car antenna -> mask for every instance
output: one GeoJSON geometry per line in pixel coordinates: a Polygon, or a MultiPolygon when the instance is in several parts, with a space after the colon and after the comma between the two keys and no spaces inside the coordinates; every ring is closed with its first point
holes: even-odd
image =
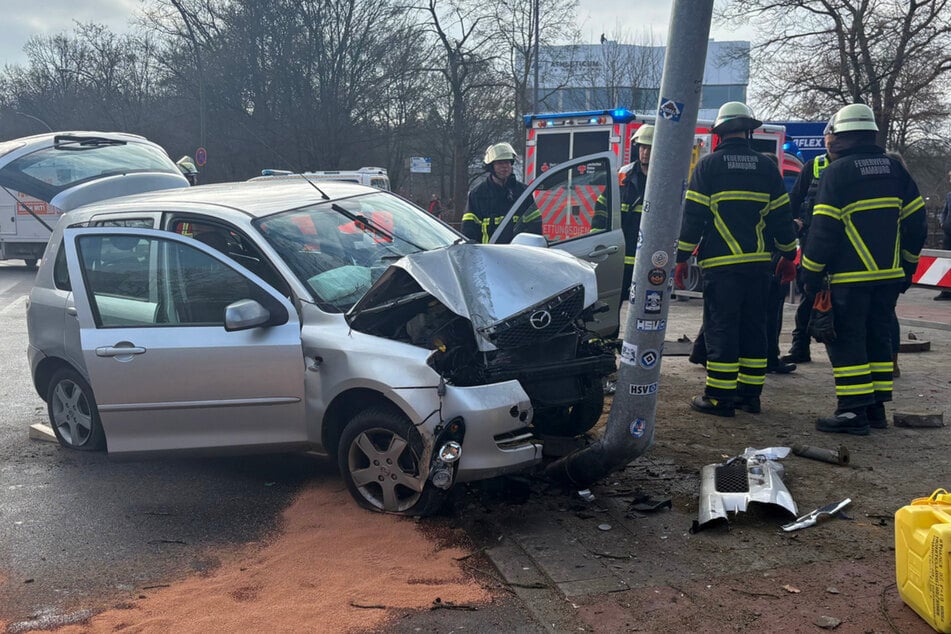
{"type": "Polygon", "coordinates": [[[305,174],[301,173],[302,174],[298,174],[317,191],[321,194],[323,200],[330,200],[330,197],[317,186],[314,182],[307,178],[305,174]]]}

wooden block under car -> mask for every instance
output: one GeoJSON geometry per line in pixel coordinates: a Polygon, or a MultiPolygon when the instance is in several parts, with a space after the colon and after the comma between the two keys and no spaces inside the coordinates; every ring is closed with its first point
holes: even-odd
{"type": "Polygon", "coordinates": [[[930,351],[930,341],[928,340],[908,339],[910,340],[904,340],[900,342],[899,351],[901,353],[922,352],[926,352],[930,351]]]}

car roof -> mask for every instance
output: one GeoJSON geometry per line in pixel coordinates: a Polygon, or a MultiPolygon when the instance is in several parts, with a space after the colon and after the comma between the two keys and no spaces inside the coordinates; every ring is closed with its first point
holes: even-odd
{"type": "Polygon", "coordinates": [[[136,143],[144,143],[152,145],[157,145],[142,136],[128,133],[118,132],[84,131],[58,131],[43,133],[0,142],[0,157],[15,150],[20,150],[16,156],[29,153],[38,148],[52,146],[56,137],[96,137],[136,143]]]}
{"type": "Polygon", "coordinates": [[[185,188],[156,191],[110,199],[83,207],[78,211],[89,212],[164,210],[177,205],[182,205],[193,209],[197,206],[214,206],[239,211],[253,217],[260,217],[283,211],[341,199],[361,194],[380,193],[378,189],[346,182],[328,181],[319,183],[319,189],[308,181],[282,179],[276,180],[245,181],[195,186],[185,188]]]}

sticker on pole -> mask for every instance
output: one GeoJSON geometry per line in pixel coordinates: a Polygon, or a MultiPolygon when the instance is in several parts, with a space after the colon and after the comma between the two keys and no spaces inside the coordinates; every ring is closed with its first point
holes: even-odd
{"type": "Polygon", "coordinates": [[[658,116],[664,119],[675,122],[679,122],[683,112],[684,107],[683,103],[674,101],[666,98],[662,98],[658,111],[658,116]]]}
{"type": "Polygon", "coordinates": [[[667,264],[669,260],[667,252],[659,250],[652,254],[651,259],[651,263],[656,267],[663,267],[667,264]]]}
{"type": "Polygon", "coordinates": [[[657,363],[660,358],[660,355],[658,351],[651,349],[643,352],[640,358],[640,366],[645,369],[652,369],[657,363]]]}
{"type": "Polygon", "coordinates": [[[646,419],[636,418],[630,425],[630,433],[632,437],[637,438],[641,438],[644,434],[646,430],[647,424],[646,419]]]}
{"type": "Polygon", "coordinates": [[[638,396],[656,394],[658,384],[656,383],[644,384],[630,384],[630,395],[638,396]]]}
{"type": "Polygon", "coordinates": [[[626,342],[623,342],[621,352],[620,362],[632,365],[637,365],[638,349],[637,345],[626,342]]]}

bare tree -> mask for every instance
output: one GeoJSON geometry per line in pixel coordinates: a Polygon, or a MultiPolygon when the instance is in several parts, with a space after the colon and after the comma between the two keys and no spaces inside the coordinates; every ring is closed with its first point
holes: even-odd
{"type": "MultiPolygon", "coordinates": [[[[497,127],[507,99],[503,93],[506,86],[504,79],[496,72],[494,66],[498,59],[493,53],[500,44],[497,32],[491,28],[493,16],[489,8],[477,0],[427,0],[424,4],[415,6],[425,17],[427,30],[435,42],[430,50],[432,62],[426,69],[437,74],[443,79],[443,94],[447,105],[445,119],[448,127],[453,168],[450,184],[454,209],[465,208],[469,181],[469,166],[486,146],[484,133],[488,128],[497,127]]],[[[514,110],[510,102],[507,115],[511,117],[514,110]]]]}
{"type": "Polygon", "coordinates": [[[522,116],[536,111],[548,92],[544,87],[535,86],[535,72],[540,60],[543,49],[549,53],[551,45],[578,43],[580,39],[580,29],[576,19],[578,0],[496,0],[493,19],[499,40],[502,44],[498,61],[500,72],[504,74],[509,82],[515,106],[513,133],[518,147],[524,144],[521,123],[522,116]],[[538,95],[534,94],[537,87],[540,91],[538,95]]]}
{"type": "Polygon", "coordinates": [[[765,108],[777,116],[826,117],[843,104],[863,101],[873,107],[880,130],[879,142],[903,151],[913,139],[914,126],[908,122],[933,122],[947,117],[951,113],[944,88],[951,69],[951,7],[947,0],[728,0],[720,13],[720,21],[725,23],[753,21],[759,36],[753,47],[753,76],[761,85],[757,95],[765,108]]]}

